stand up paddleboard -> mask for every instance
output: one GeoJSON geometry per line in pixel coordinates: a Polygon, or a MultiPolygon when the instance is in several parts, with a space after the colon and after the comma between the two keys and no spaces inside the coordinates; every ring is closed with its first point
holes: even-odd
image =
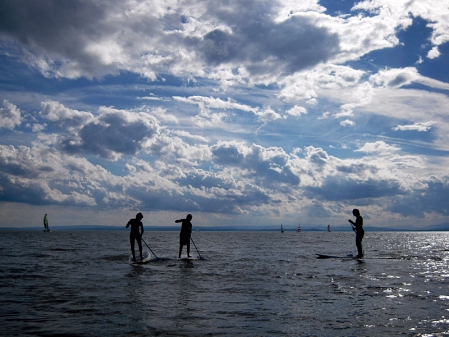
{"type": "Polygon", "coordinates": [[[349,254],[345,256],[337,256],[331,255],[319,254],[315,254],[317,255],[317,259],[350,259],[348,260],[356,259],[358,260],[362,258],[356,258],[358,257],[351,255],[353,254],[349,254]]]}
{"type": "Polygon", "coordinates": [[[141,261],[140,256],[140,255],[137,251],[136,254],[136,260],[134,263],[132,255],[129,257],[129,263],[132,264],[145,264],[152,260],[151,255],[148,251],[143,251],[142,254],[143,259],[141,261]]]}
{"type": "Polygon", "coordinates": [[[182,255],[180,259],[179,257],[178,260],[182,260],[187,261],[195,260],[198,259],[193,256],[187,257],[187,255],[182,255]]]}

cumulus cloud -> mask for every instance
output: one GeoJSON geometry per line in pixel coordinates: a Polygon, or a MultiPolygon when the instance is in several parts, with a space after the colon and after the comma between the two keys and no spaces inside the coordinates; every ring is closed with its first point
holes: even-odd
{"type": "Polygon", "coordinates": [[[372,82],[378,85],[382,85],[388,87],[400,87],[409,84],[413,81],[419,77],[417,70],[414,68],[405,68],[401,69],[396,69],[382,70],[370,77],[372,82]]]}
{"type": "Polygon", "coordinates": [[[103,76],[107,74],[116,74],[121,70],[134,71],[154,80],[161,73],[170,68],[178,75],[191,73],[206,75],[200,68],[213,66],[242,67],[242,73],[263,77],[281,73],[287,74],[311,67],[330,58],[339,51],[339,39],[337,34],[324,27],[320,27],[299,11],[283,20],[274,20],[281,6],[275,2],[261,6],[259,1],[229,1],[226,6],[216,6],[210,3],[202,11],[195,0],[179,4],[174,1],[159,4],[154,2],[137,4],[132,1],[101,1],[75,0],[68,7],[52,0],[45,0],[37,4],[25,4],[15,1],[3,1],[0,10],[9,20],[2,20],[0,34],[20,43],[30,51],[38,51],[40,55],[30,52],[23,53],[23,57],[28,59],[46,76],[77,78],[83,76],[90,78],[103,76]],[[183,67],[183,63],[191,61],[191,67],[183,67]],[[257,20],[247,20],[248,17],[257,17],[257,20]],[[115,10],[120,5],[121,11],[115,10]],[[170,42],[161,43],[162,39],[170,42]]]}
{"type": "Polygon", "coordinates": [[[339,201],[358,200],[368,198],[376,199],[384,197],[393,196],[404,193],[400,188],[400,184],[397,182],[389,180],[376,179],[369,179],[365,181],[359,181],[351,179],[346,179],[342,177],[328,177],[320,187],[311,186],[307,188],[307,195],[314,197],[318,197],[321,199],[333,201],[339,201]]]}
{"type": "Polygon", "coordinates": [[[388,154],[396,152],[400,150],[397,146],[387,144],[386,142],[382,141],[377,141],[373,143],[367,143],[363,145],[363,146],[356,150],[356,152],[374,153],[383,154],[388,154]]]}
{"type": "Polygon", "coordinates": [[[293,16],[288,20],[277,23],[271,19],[266,7],[261,5],[256,1],[247,1],[243,3],[238,1],[231,7],[215,10],[215,15],[229,26],[229,31],[216,29],[208,33],[197,47],[201,52],[206,62],[213,65],[228,64],[243,64],[250,74],[257,76],[262,76],[273,72],[286,74],[296,72],[324,62],[338,52],[339,46],[338,36],[323,28],[318,27],[306,17],[293,16]],[[258,20],[250,21],[245,20],[250,14],[258,16],[258,20]],[[296,32],[292,36],[291,32],[296,32]]]}
{"type": "Polygon", "coordinates": [[[236,167],[245,171],[241,174],[254,178],[263,185],[271,185],[275,183],[285,183],[293,185],[298,185],[300,181],[299,177],[292,171],[289,155],[280,148],[270,147],[272,148],[264,148],[255,144],[249,147],[246,143],[240,142],[219,142],[212,147],[213,160],[217,164],[236,167]]]}
{"type": "Polygon", "coordinates": [[[151,147],[155,148],[155,137],[161,137],[161,129],[158,119],[169,124],[177,122],[176,118],[169,115],[162,109],[149,109],[145,107],[135,110],[121,110],[109,107],[100,107],[96,113],[80,111],[68,108],[59,102],[49,101],[42,103],[39,116],[46,120],[51,126],[57,126],[57,131],[54,135],[58,149],[68,154],[75,155],[93,155],[117,161],[122,155],[134,155],[141,151],[148,151],[151,147]]]}
{"type": "Polygon", "coordinates": [[[62,104],[58,102],[54,101],[47,101],[41,103],[40,116],[53,123],[62,127],[68,128],[73,127],[77,127],[93,119],[94,118],[93,114],[89,112],[85,112],[72,109],[66,107],[62,104]]]}
{"type": "Polygon", "coordinates": [[[301,116],[303,114],[307,114],[307,109],[306,109],[303,107],[296,105],[290,109],[286,111],[289,115],[296,116],[301,116]]]}
{"type": "MultiPolygon", "coordinates": [[[[98,184],[92,184],[97,178],[101,181],[105,172],[102,168],[93,166],[83,159],[77,159],[69,158],[54,152],[37,148],[6,146],[2,145],[0,153],[0,176],[1,184],[0,197],[1,201],[14,202],[23,202],[36,205],[45,204],[83,205],[90,206],[96,205],[94,194],[99,194],[102,188],[93,188],[98,184]]],[[[109,176],[111,185],[114,179],[109,176]]]]}
{"type": "Polygon", "coordinates": [[[19,42],[31,50],[39,51],[48,56],[48,58],[26,54],[27,57],[35,57],[34,63],[45,75],[50,76],[78,77],[82,74],[90,77],[94,74],[100,74],[98,68],[103,68],[98,56],[88,47],[94,45],[95,40],[99,41],[101,34],[105,32],[104,20],[106,15],[106,11],[109,7],[104,3],[81,0],[76,0],[66,4],[50,0],[45,0],[38,3],[26,3],[22,1],[2,1],[0,11],[5,16],[0,25],[0,33],[19,42]],[[58,64],[57,60],[63,61],[58,64]]]}
{"type": "Polygon", "coordinates": [[[350,126],[354,126],[355,124],[355,122],[348,119],[342,121],[341,120],[340,125],[345,127],[350,126]]]}
{"type": "Polygon", "coordinates": [[[439,57],[441,53],[439,51],[437,47],[433,47],[427,54],[427,57],[430,59],[434,59],[439,57]]]}
{"type": "Polygon", "coordinates": [[[12,104],[6,100],[3,100],[3,108],[0,108],[0,128],[10,129],[14,129],[15,127],[20,125],[22,122],[22,118],[20,109],[19,109],[13,104],[12,104]]]}
{"type": "MultiPolygon", "coordinates": [[[[86,123],[79,123],[77,128],[68,134],[62,134],[59,136],[58,147],[64,152],[72,154],[82,153],[91,154],[110,159],[118,159],[122,154],[130,155],[135,154],[142,149],[142,144],[160,132],[157,120],[152,116],[146,113],[137,114],[132,112],[103,107],[97,117],[89,119],[86,123]]],[[[66,116],[62,115],[65,121],[72,121],[77,120],[78,114],[66,116]]]]}
{"type": "Polygon", "coordinates": [[[449,209],[446,198],[440,196],[449,194],[449,177],[445,176],[439,177],[433,176],[421,181],[426,187],[412,192],[412,193],[396,198],[387,208],[392,212],[400,214],[406,217],[413,217],[424,218],[427,213],[438,213],[448,217],[449,213],[449,209]]]}

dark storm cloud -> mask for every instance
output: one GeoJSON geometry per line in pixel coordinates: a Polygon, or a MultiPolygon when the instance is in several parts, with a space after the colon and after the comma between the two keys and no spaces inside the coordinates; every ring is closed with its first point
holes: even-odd
{"type": "Polygon", "coordinates": [[[254,75],[281,72],[291,73],[305,69],[327,60],[339,51],[339,39],[337,35],[330,32],[325,28],[317,27],[310,19],[297,16],[291,17],[285,21],[278,23],[274,22],[268,3],[262,6],[260,1],[226,1],[226,5],[217,6],[210,4],[210,12],[229,26],[232,31],[226,31],[222,29],[216,29],[205,35],[198,48],[207,63],[212,65],[229,64],[237,67],[243,65],[254,75]]]}
{"type": "Polygon", "coordinates": [[[298,185],[300,181],[299,177],[293,173],[288,163],[289,158],[283,151],[272,156],[267,159],[265,157],[264,149],[260,146],[253,145],[253,153],[246,158],[246,167],[254,172],[250,175],[257,181],[262,182],[269,187],[274,183],[284,183],[292,185],[298,185]]]}
{"type": "MultiPolygon", "coordinates": [[[[37,168],[36,167],[32,167],[25,165],[21,162],[15,162],[5,161],[3,157],[1,158],[0,159],[0,172],[4,173],[8,175],[30,179],[37,178],[39,175],[39,171],[35,169],[37,168]]],[[[47,167],[48,170],[51,171],[51,167],[47,167]]]]}
{"type": "Polygon", "coordinates": [[[187,191],[155,190],[148,191],[145,186],[138,186],[127,189],[127,195],[130,197],[140,201],[143,207],[155,210],[167,210],[191,212],[209,212],[227,214],[238,214],[240,209],[247,206],[260,205],[268,203],[270,199],[268,195],[258,189],[248,187],[243,191],[239,191],[233,190],[226,194],[218,194],[210,193],[206,196],[202,194],[196,194],[194,189],[191,191],[187,191]]]}
{"type": "Polygon", "coordinates": [[[318,167],[324,167],[327,163],[329,159],[329,156],[326,151],[322,150],[321,148],[313,149],[309,148],[308,154],[307,157],[310,162],[318,167]]]}
{"type": "Polygon", "coordinates": [[[141,141],[147,138],[151,138],[157,131],[157,124],[149,125],[145,124],[140,121],[130,122],[126,121],[120,114],[109,114],[98,119],[98,121],[89,123],[82,127],[77,135],[71,135],[63,138],[59,143],[59,147],[62,151],[73,154],[76,153],[85,153],[97,155],[106,158],[113,158],[115,154],[135,155],[142,147],[141,141]]]}
{"type": "Polygon", "coordinates": [[[134,11],[135,4],[116,1],[100,1],[78,0],[66,1],[44,0],[37,1],[17,0],[5,0],[0,2],[0,35],[18,42],[34,54],[46,60],[36,59],[34,65],[47,75],[54,71],[57,76],[78,77],[101,77],[107,74],[117,74],[121,69],[140,73],[157,71],[170,73],[177,61],[168,55],[174,55],[186,48],[200,57],[193,62],[206,62],[208,66],[228,65],[232,67],[244,67],[253,75],[291,74],[328,60],[339,51],[339,39],[337,34],[331,32],[326,28],[317,26],[311,19],[299,16],[292,16],[281,22],[274,21],[278,10],[278,2],[244,1],[224,1],[218,6],[213,2],[205,2],[207,9],[203,16],[191,18],[207,25],[212,22],[218,27],[204,34],[202,38],[189,36],[183,30],[189,18],[179,12],[173,14],[170,8],[156,3],[146,3],[147,10],[154,9],[158,17],[144,14],[139,16],[134,11]],[[137,61],[143,56],[155,55],[153,62],[144,64],[137,61]],[[133,16],[128,20],[128,11],[133,12],[133,16]],[[157,46],[163,38],[164,46],[157,46]],[[166,60],[160,61],[161,56],[166,60]]]}
{"type": "Polygon", "coordinates": [[[449,216],[449,176],[439,178],[433,177],[427,180],[422,181],[422,183],[426,184],[428,188],[414,191],[412,193],[397,199],[389,205],[388,209],[392,212],[400,214],[406,217],[413,216],[424,218],[426,213],[430,213],[434,212],[445,216],[449,216]]]}
{"type": "Polygon", "coordinates": [[[278,183],[284,183],[292,185],[298,185],[300,181],[299,177],[293,173],[288,163],[289,159],[288,155],[281,149],[276,148],[266,149],[258,145],[253,144],[249,152],[238,148],[242,144],[222,143],[212,147],[212,152],[214,156],[214,162],[221,165],[237,167],[248,171],[246,173],[242,172],[242,175],[252,178],[259,183],[265,186],[271,186],[278,183]]]}
{"type": "Polygon", "coordinates": [[[238,145],[230,144],[221,144],[213,147],[212,151],[215,157],[215,163],[222,165],[230,165],[235,166],[242,165],[244,161],[244,154],[239,151],[238,145]]]}
{"type": "Polygon", "coordinates": [[[204,187],[207,188],[212,188],[217,187],[226,189],[230,189],[234,187],[232,183],[229,181],[224,180],[224,179],[206,171],[201,171],[197,172],[192,172],[181,178],[177,179],[178,183],[183,186],[192,186],[198,188],[204,187]]]}
{"type": "Polygon", "coordinates": [[[336,166],[336,169],[340,172],[344,174],[360,174],[364,172],[368,172],[374,174],[378,172],[380,168],[379,167],[375,165],[363,164],[349,163],[351,164],[344,165],[340,165],[336,166]]]}
{"type": "Polygon", "coordinates": [[[34,205],[40,205],[50,203],[45,200],[46,192],[45,187],[38,182],[31,181],[27,183],[17,183],[16,179],[8,174],[0,173],[0,201],[9,202],[13,202],[26,203],[34,205]]]}
{"type": "Polygon", "coordinates": [[[208,197],[203,197],[201,193],[184,195],[184,197],[195,201],[195,207],[202,211],[224,213],[236,213],[239,208],[244,208],[248,206],[252,206],[266,204],[272,200],[266,192],[250,184],[246,184],[237,186],[234,180],[218,176],[206,171],[199,171],[195,172],[186,173],[185,177],[178,179],[177,182],[182,186],[190,186],[201,191],[208,190],[208,197]]]}
{"type": "Polygon", "coordinates": [[[391,87],[399,87],[402,85],[410,82],[412,78],[407,74],[400,74],[397,76],[389,82],[388,81],[388,86],[391,87]]]}
{"type": "Polygon", "coordinates": [[[104,16],[106,6],[100,1],[76,0],[65,1],[43,0],[36,1],[20,0],[2,0],[0,4],[0,34],[18,41],[25,46],[32,48],[36,48],[65,57],[78,60],[81,67],[85,69],[94,71],[97,63],[86,51],[84,47],[87,37],[99,36],[101,32],[101,21],[104,16]]]}
{"type": "Polygon", "coordinates": [[[311,186],[305,188],[305,195],[311,198],[316,198],[322,200],[334,201],[353,200],[371,198],[378,198],[405,194],[396,180],[377,180],[369,179],[365,181],[348,179],[336,177],[328,177],[321,186],[317,187],[311,186]]]}
{"type": "Polygon", "coordinates": [[[55,170],[47,164],[41,162],[40,157],[32,153],[29,148],[22,146],[16,148],[13,146],[8,146],[0,145],[0,172],[8,177],[14,177],[13,180],[19,179],[36,179],[42,174],[50,173],[55,170]]]}

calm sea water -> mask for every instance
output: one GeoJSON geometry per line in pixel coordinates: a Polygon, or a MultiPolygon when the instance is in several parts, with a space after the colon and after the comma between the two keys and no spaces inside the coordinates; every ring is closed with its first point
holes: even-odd
{"type": "Polygon", "coordinates": [[[28,336],[246,336],[449,336],[449,268],[448,233],[366,233],[364,244],[366,257],[362,263],[351,259],[316,259],[315,253],[342,255],[356,252],[353,233],[339,232],[198,232],[193,237],[203,260],[177,260],[178,232],[152,232],[147,229],[143,237],[160,259],[138,266],[128,264],[129,250],[128,233],[120,231],[54,231],[47,233],[36,231],[0,231],[0,334],[28,336]]]}

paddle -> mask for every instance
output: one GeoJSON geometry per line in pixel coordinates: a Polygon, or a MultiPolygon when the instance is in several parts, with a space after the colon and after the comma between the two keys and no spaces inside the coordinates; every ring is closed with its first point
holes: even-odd
{"type": "Polygon", "coordinates": [[[154,256],[155,256],[156,260],[160,260],[159,259],[153,251],[148,245],[143,238],[142,236],[141,239],[145,244],[154,256]]]}
{"type": "Polygon", "coordinates": [[[192,237],[191,236],[191,240],[200,258],[200,260],[207,260],[201,256],[199,251],[194,242],[192,237]]]}

